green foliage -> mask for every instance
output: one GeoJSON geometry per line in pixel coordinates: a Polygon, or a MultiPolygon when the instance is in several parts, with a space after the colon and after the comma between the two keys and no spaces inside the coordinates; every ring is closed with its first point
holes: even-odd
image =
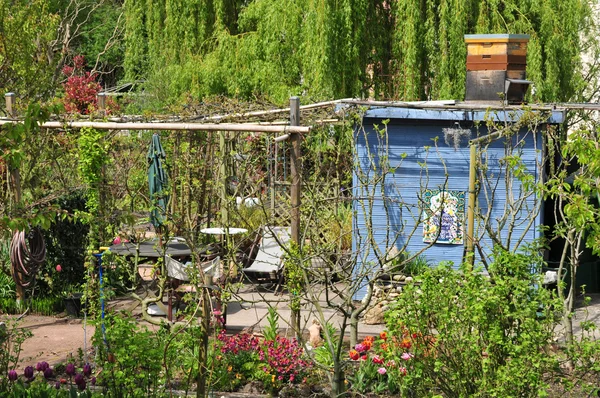
{"type": "Polygon", "coordinates": [[[541,279],[531,271],[540,260],[538,255],[511,253],[496,249],[489,269],[490,277],[466,266],[455,272],[449,265],[442,265],[423,274],[421,285],[408,285],[385,318],[391,335],[401,344],[391,346],[391,358],[399,362],[401,355],[409,350],[414,357],[406,363],[407,372],[401,387],[421,397],[432,389],[438,389],[448,396],[544,396],[547,386],[545,375],[557,365],[557,359],[549,355],[542,349],[550,344],[556,322],[554,308],[559,308],[560,303],[547,290],[539,288],[541,279]]]}
{"type": "Polygon", "coordinates": [[[6,273],[2,270],[0,273],[0,299],[5,299],[14,300],[15,297],[16,285],[11,275],[6,273]]]}
{"type": "Polygon", "coordinates": [[[594,130],[594,126],[578,130],[569,136],[569,140],[561,144],[561,157],[569,164],[576,162],[579,167],[574,176],[573,184],[568,184],[565,180],[567,176],[558,172],[549,182],[547,196],[560,198],[564,206],[564,217],[559,222],[557,232],[564,237],[570,227],[587,233],[586,245],[593,250],[596,255],[600,254],[600,210],[597,205],[600,191],[600,184],[598,179],[600,175],[600,150],[596,144],[599,132],[594,130]]]}
{"type": "Polygon", "coordinates": [[[78,140],[78,159],[79,163],[78,168],[79,173],[83,181],[87,185],[88,189],[86,206],[91,215],[95,214],[99,211],[100,201],[100,194],[103,172],[103,167],[108,163],[108,144],[104,139],[104,132],[90,128],[82,128],[78,140]]]}
{"type": "MultiPolygon", "coordinates": [[[[52,223],[49,229],[43,232],[46,245],[46,260],[43,267],[39,272],[38,282],[39,294],[52,294],[62,297],[76,285],[79,286],[84,276],[84,270],[85,252],[87,244],[87,235],[90,227],[80,220],[72,218],[57,218],[52,223]],[[61,265],[61,272],[56,271],[56,265],[61,265]]],[[[55,204],[62,210],[71,214],[85,210],[85,200],[81,191],[77,191],[56,200],[55,204]]]]}
{"type": "Polygon", "coordinates": [[[296,243],[291,241],[289,247],[286,252],[284,258],[285,264],[284,268],[285,278],[285,283],[288,293],[290,296],[290,309],[297,311],[299,311],[301,306],[301,301],[304,285],[304,269],[303,267],[304,257],[296,243]]]}
{"type": "Polygon", "coordinates": [[[106,330],[104,334],[99,323],[93,338],[94,345],[98,348],[99,356],[98,366],[102,368],[100,381],[112,396],[146,396],[151,397],[160,396],[161,387],[164,382],[164,376],[162,364],[165,341],[165,331],[152,332],[143,327],[138,325],[133,317],[108,314],[105,319],[106,330]]]}
{"type": "Polygon", "coordinates": [[[279,319],[279,316],[276,309],[272,307],[268,307],[268,313],[267,317],[268,325],[264,329],[263,334],[266,340],[275,340],[278,335],[278,331],[279,327],[278,323],[279,319]]]}
{"type": "Polygon", "coordinates": [[[526,0],[495,1],[483,0],[429,0],[425,1],[401,0],[396,2],[356,0],[304,0],[204,1],[186,2],[180,0],[160,1],[130,0],[125,3],[126,29],[125,71],[130,79],[144,77],[150,81],[147,88],[163,105],[184,100],[187,93],[200,98],[216,94],[246,98],[265,97],[276,103],[286,103],[290,95],[301,94],[311,99],[369,96],[409,100],[464,98],[466,48],[463,35],[475,33],[526,33],[532,35],[528,57],[528,74],[538,88],[535,99],[546,101],[566,101],[581,92],[583,85],[580,56],[582,46],[580,36],[593,35],[588,28],[590,15],[588,2],[584,0],[544,1],[539,5],[526,0]]]}
{"type": "Polygon", "coordinates": [[[20,328],[16,322],[8,321],[9,322],[0,324],[0,374],[3,376],[0,380],[0,392],[6,391],[8,390],[9,382],[6,376],[9,370],[14,369],[17,365],[23,342],[28,338],[32,336],[32,334],[28,329],[20,328]]]}
{"type": "Polygon", "coordinates": [[[62,398],[85,397],[89,398],[94,397],[103,397],[104,395],[100,393],[93,393],[88,389],[79,392],[75,386],[73,386],[69,389],[56,390],[54,383],[50,383],[38,377],[32,382],[24,382],[20,379],[16,382],[9,385],[7,391],[0,391],[4,394],[1,396],[8,398],[62,398]]]}
{"type": "Polygon", "coordinates": [[[387,74],[390,54],[388,29],[392,24],[384,1],[289,1],[258,0],[250,2],[234,1],[154,1],[130,0],[126,5],[127,45],[125,55],[125,68],[129,78],[149,77],[151,90],[171,102],[180,99],[187,91],[196,96],[219,94],[247,98],[261,96],[278,103],[287,102],[289,96],[303,92],[314,98],[327,98],[339,96],[352,96],[367,92],[372,83],[378,91],[384,89],[379,76],[372,77],[367,74],[367,65],[374,65],[378,72],[387,74]]]}
{"type": "Polygon", "coordinates": [[[387,263],[387,267],[389,267],[387,271],[391,274],[398,273],[402,273],[409,276],[416,276],[421,274],[427,271],[430,267],[430,263],[424,255],[417,256],[411,259],[411,255],[406,252],[402,252],[396,256],[387,263]]]}
{"type": "MultiPolygon", "coordinates": [[[[334,366],[332,351],[329,348],[328,342],[318,347],[313,347],[313,360],[319,365],[331,368],[334,366]]],[[[328,321],[325,326],[327,328],[328,332],[331,337],[331,346],[335,350],[337,350],[339,342],[339,332],[335,325],[328,321]]],[[[324,331],[323,334],[327,334],[324,331]]]]}
{"type": "MultiPolygon", "coordinates": [[[[58,107],[47,107],[34,102],[29,105],[26,112],[22,123],[3,126],[0,136],[0,148],[6,148],[1,156],[11,170],[15,170],[27,165],[31,171],[34,167],[38,154],[32,154],[31,150],[41,133],[40,125],[49,119],[50,114],[57,111],[58,107]]],[[[38,188],[22,177],[22,194],[21,203],[16,203],[14,196],[10,196],[7,192],[0,191],[2,195],[11,206],[7,206],[5,211],[0,213],[0,232],[4,233],[4,230],[22,230],[38,226],[47,230],[58,211],[55,206],[45,204],[25,206],[26,201],[35,202],[38,188]]],[[[0,209],[4,210],[4,205],[0,209]]]]}
{"type": "MultiPolygon", "coordinates": [[[[27,305],[31,313],[46,316],[52,316],[64,311],[64,304],[61,297],[33,297],[27,301],[27,305]]],[[[23,307],[18,305],[14,297],[6,297],[4,298],[0,297],[0,313],[9,314],[21,314],[23,311],[23,307]]]]}
{"type": "Polygon", "coordinates": [[[30,0],[8,1],[2,0],[0,4],[0,35],[4,44],[0,47],[0,85],[2,92],[15,92],[21,97],[38,99],[46,96],[53,91],[52,82],[54,67],[51,45],[59,20],[57,15],[50,13],[47,0],[30,0]]]}
{"type": "Polygon", "coordinates": [[[103,287],[105,299],[109,300],[115,296],[120,296],[131,292],[136,288],[138,280],[138,264],[130,259],[126,258],[122,256],[116,255],[109,251],[105,251],[102,256],[103,274],[103,287]]]}
{"type": "Polygon", "coordinates": [[[81,32],[81,36],[76,39],[72,46],[74,54],[80,54],[84,55],[90,66],[101,72],[100,79],[104,87],[109,87],[115,85],[123,76],[123,52],[126,48],[122,39],[122,34],[124,23],[124,18],[121,14],[123,11],[122,6],[122,2],[117,0],[104,0],[102,1],[94,1],[96,8],[91,14],[87,23],[83,26],[86,28],[81,32]],[[95,65],[97,59],[99,65],[95,65]]]}

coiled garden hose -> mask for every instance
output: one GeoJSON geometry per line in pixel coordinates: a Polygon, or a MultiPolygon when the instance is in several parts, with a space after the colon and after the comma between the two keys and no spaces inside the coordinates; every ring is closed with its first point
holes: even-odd
{"type": "Polygon", "coordinates": [[[42,233],[38,228],[34,228],[27,234],[23,231],[16,231],[13,236],[10,247],[10,255],[12,274],[16,284],[24,288],[26,288],[30,286],[41,265],[44,261],[46,256],[46,245],[42,233]]]}

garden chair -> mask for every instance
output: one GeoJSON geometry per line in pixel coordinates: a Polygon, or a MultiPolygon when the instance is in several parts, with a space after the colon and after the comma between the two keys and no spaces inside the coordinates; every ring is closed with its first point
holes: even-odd
{"type": "MultiPolygon", "coordinates": [[[[190,263],[183,263],[167,255],[165,258],[165,266],[168,276],[171,280],[170,284],[172,288],[168,290],[168,310],[167,314],[169,321],[172,321],[172,302],[173,288],[177,286],[174,290],[180,293],[191,293],[195,291],[195,287],[191,285],[179,285],[183,282],[190,282],[190,277],[189,273],[191,265],[190,263]]],[[[215,280],[219,280],[221,276],[221,260],[218,256],[209,261],[202,263],[202,268],[204,273],[211,276],[215,280]]]]}
{"type": "Polygon", "coordinates": [[[284,247],[288,245],[291,239],[291,229],[288,227],[264,227],[262,236],[256,257],[251,263],[249,267],[242,269],[242,272],[251,279],[259,281],[261,280],[278,281],[277,287],[281,285],[283,277],[283,259],[285,252],[284,247]]]}

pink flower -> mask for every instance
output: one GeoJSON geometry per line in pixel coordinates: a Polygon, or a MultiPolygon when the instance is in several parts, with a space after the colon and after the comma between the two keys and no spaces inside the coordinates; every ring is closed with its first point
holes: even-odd
{"type": "Polygon", "coordinates": [[[60,264],[57,264],[56,266],[56,270],[57,272],[61,272],[62,270],[62,268],[60,264]]]}
{"type": "Polygon", "coordinates": [[[407,373],[407,369],[405,367],[401,367],[400,366],[399,371],[401,375],[406,375],[407,373]]]}
{"type": "Polygon", "coordinates": [[[410,353],[406,353],[406,352],[401,355],[401,359],[405,360],[405,361],[409,360],[414,357],[414,355],[410,353]]]}
{"type": "Polygon", "coordinates": [[[375,355],[372,360],[374,362],[372,363],[379,364],[383,364],[384,360],[379,355],[375,355]]]}
{"type": "Polygon", "coordinates": [[[118,245],[122,243],[121,237],[120,236],[116,236],[118,237],[115,237],[113,241],[113,245],[118,245]]]}
{"type": "Polygon", "coordinates": [[[381,375],[385,375],[387,371],[385,371],[387,370],[383,367],[380,368],[376,371],[381,375]]]}
{"type": "Polygon", "coordinates": [[[366,351],[366,346],[364,344],[360,343],[358,343],[357,345],[356,343],[355,350],[361,353],[366,351]]]}

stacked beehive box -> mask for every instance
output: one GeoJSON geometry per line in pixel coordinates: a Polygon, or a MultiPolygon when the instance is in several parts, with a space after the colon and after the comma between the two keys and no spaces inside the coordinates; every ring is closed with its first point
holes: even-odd
{"type": "Polygon", "coordinates": [[[528,35],[516,34],[492,34],[488,35],[465,35],[465,41],[467,45],[467,64],[466,101],[505,101],[509,103],[522,103],[530,82],[526,80],[526,63],[528,35]]]}

